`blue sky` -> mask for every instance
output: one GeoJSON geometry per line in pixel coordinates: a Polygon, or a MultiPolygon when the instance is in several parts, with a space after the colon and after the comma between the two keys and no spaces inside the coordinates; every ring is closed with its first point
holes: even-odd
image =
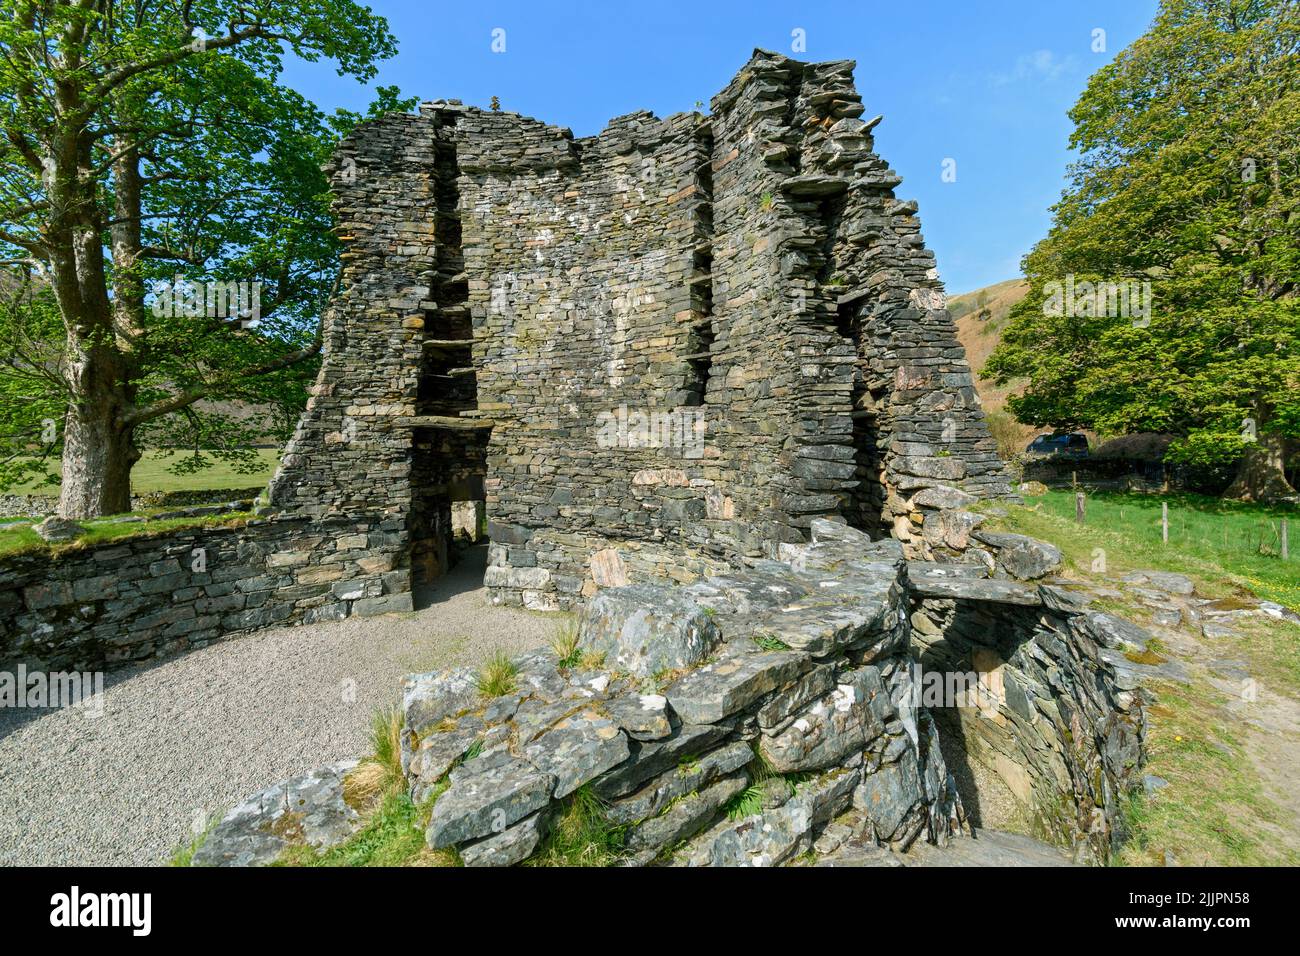
{"type": "MultiPolygon", "coordinates": [[[[885,120],[876,130],[876,147],[904,179],[898,195],[919,200],[924,232],[951,295],[1018,275],[1020,258],[1045,231],[1070,158],[1068,110],[1086,85],[1087,77],[1145,31],[1155,13],[1156,0],[859,0],[855,2],[677,2],[488,2],[447,4],[416,0],[372,0],[369,6],[386,17],[399,43],[399,54],[382,65],[376,82],[425,99],[449,97],[485,107],[497,95],[503,107],[593,136],[613,117],[645,107],[662,116],[692,108],[721,89],[758,46],[808,60],[852,58],[868,117],[883,112],[885,120]],[[492,52],[493,30],[505,30],[505,53],[492,52]],[[793,52],[792,30],[804,30],[806,52],[793,52]],[[956,181],[942,181],[945,159],[955,160],[956,181]],[[1094,30],[1105,30],[1105,52],[1094,52],[1094,30]]],[[[284,80],[324,108],[364,108],[372,94],[353,79],[338,77],[332,65],[293,62],[287,65],[284,80]]]]}

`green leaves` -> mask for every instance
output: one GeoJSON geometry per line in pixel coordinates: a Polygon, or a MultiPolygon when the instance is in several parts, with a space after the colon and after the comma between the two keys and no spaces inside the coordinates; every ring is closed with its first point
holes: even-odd
{"type": "Polygon", "coordinates": [[[1300,150],[1300,15],[1295,4],[1269,0],[1163,0],[1154,28],[1095,74],[1070,115],[1076,125],[1072,143],[1080,152],[1048,234],[1024,260],[1031,287],[985,370],[1003,382],[1026,376],[1031,384],[1010,406],[1022,421],[1062,428],[1087,427],[1106,433],[1167,430],[1186,436],[1174,452],[1202,462],[1230,460],[1242,454],[1242,420],[1278,435],[1300,438],[1300,150]],[[1046,314],[1049,285],[1069,277],[1104,282],[1149,281],[1154,295],[1149,325],[1121,315],[1046,314]]]}
{"type": "MultiPolygon", "coordinates": [[[[0,394],[22,396],[21,407],[0,418],[0,457],[37,451],[30,437],[40,414],[62,421],[69,402],[115,404],[124,428],[142,427],[148,442],[208,450],[233,461],[251,437],[283,432],[305,401],[319,319],[337,280],[338,256],[323,165],[339,135],[364,117],[344,112],[330,117],[278,81],[284,54],[336,60],[340,72],[368,81],[396,46],[384,19],[351,0],[104,2],[91,5],[0,0],[0,259],[10,263],[11,285],[36,270],[36,285],[43,290],[42,323],[30,306],[1,318],[0,394]],[[258,283],[262,315],[255,328],[229,315],[162,315],[151,308],[158,284],[181,278],[194,281],[258,283]],[[271,407],[273,422],[254,425],[230,410],[229,399],[271,407]],[[200,395],[226,403],[195,405],[200,395]]],[[[393,87],[381,87],[368,115],[414,106],[393,87]]],[[[0,487],[14,467],[0,465],[0,487]]]]}

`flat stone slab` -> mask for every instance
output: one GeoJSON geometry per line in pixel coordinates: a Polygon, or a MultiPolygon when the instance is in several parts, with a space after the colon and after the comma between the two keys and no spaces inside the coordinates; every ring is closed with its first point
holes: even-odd
{"type": "Polygon", "coordinates": [[[666,696],[656,694],[627,694],[609,699],[601,705],[605,713],[632,738],[644,741],[657,740],[668,736],[673,730],[668,716],[666,696]]]}
{"type": "Polygon", "coordinates": [[[606,656],[606,666],[646,677],[665,671],[688,668],[704,659],[722,639],[712,616],[683,589],[646,585],[631,585],[599,591],[584,607],[579,626],[579,645],[586,650],[606,656]]]}
{"type": "Polygon", "coordinates": [[[732,656],[717,663],[703,666],[691,672],[671,686],[667,693],[669,704],[684,722],[694,724],[715,723],[744,708],[766,694],[796,677],[812,664],[805,654],[789,651],[776,651],[732,656]]]}
{"type": "Polygon", "coordinates": [[[998,603],[1028,606],[1042,605],[1042,599],[1037,587],[1017,582],[1000,580],[985,580],[971,577],[957,576],[944,577],[932,575],[928,575],[912,580],[913,592],[921,597],[998,603]]]}
{"type": "Polygon", "coordinates": [[[547,806],[554,788],[554,780],[526,761],[504,755],[496,759],[469,761],[452,775],[450,785],[433,806],[425,840],[432,850],[447,847],[467,840],[503,832],[509,825],[547,806]]]}
{"type": "Polygon", "coordinates": [[[560,799],[596,777],[626,760],[630,753],[627,737],[610,718],[596,711],[588,709],[561,720],[524,749],[524,757],[538,769],[555,780],[553,796],[560,799]]]}
{"type": "Polygon", "coordinates": [[[271,786],[249,797],[231,810],[209,834],[192,859],[193,866],[264,866],[275,862],[290,846],[307,845],[320,850],[343,843],[359,829],[363,822],[361,814],[344,800],[344,777],[358,766],[358,760],[333,763],[271,786]]]}
{"type": "Polygon", "coordinates": [[[449,717],[454,717],[479,706],[482,702],[476,683],[476,673],[470,668],[460,667],[419,674],[409,675],[402,680],[403,706],[406,727],[418,733],[449,717]]]}
{"type": "Polygon", "coordinates": [[[1184,575],[1175,573],[1151,570],[1135,570],[1123,575],[1122,580],[1131,584],[1148,585],[1171,594],[1186,596],[1192,595],[1194,591],[1194,585],[1191,579],[1184,575]]]}

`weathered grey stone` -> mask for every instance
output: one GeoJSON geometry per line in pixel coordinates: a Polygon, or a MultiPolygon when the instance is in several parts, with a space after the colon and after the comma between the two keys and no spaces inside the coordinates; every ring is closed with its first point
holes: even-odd
{"type": "Polygon", "coordinates": [[[361,813],[344,798],[344,782],[348,773],[357,767],[357,760],[334,763],[271,786],[244,800],[226,815],[208,835],[192,858],[192,866],[261,866],[275,862],[290,846],[309,846],[318,850],[344,843],[364,822],[361,813]]]}
{"type": "Polygon", "coordinates": [[[1194,584],[1187,576],[1175,573],[1150,570],[1135,570],[1124,575],[1122,579],[1127,583],[1138,584],[1147,584],[1162,591],[1183,596],[1191,596],[1194,592],[1194,584]]]}
{"type": "Polygon", "coordinates": [[[663,811],[675,800],[709,785],[715,780],[739,770],[751,761],[754,755],[750,745],[739,742],[724,745],[695,759],[684,761],[651,780],[648,784],[629,796],[610,802],[606,818],[614,825],[640,822],[663,811]]]}
{"type": "Polygon", "coordinates": [[[885,730],[878,714],[885,701],[873,701],[878,697],[888,698],[888,693],[877,668],[869,666],[841,674],[834,691],[804,708],[788,726],[776,734],[765,733],[760,739],[760,750],[774,769],[781,773],[820,769],[837,765],[852,753],[862,750],[885,730]]]}
{"type": "Polygon", "coordinates": [[[436,784],[451,768],[454,763],[468,752],[476,742],[481,742],[485,727],[484,722],[472,716],[462,717],[451,729],[440,729],[435,725],[425,725],[429,728],[422,738],[409,764],[408,773],[413,779],[412,796],[417,803],[423,802],[436,784]]]}
{"type": "Polygon", "coordinates": [[[1037,587],[1012,581],[998,580],[982,580],[974,577],[954,575],[949,577],[926,575],[912,580],[913,590],[923,597],[1032,606],[1041,605],[1042,599],[1037,587]]]}
{"type": "Polygon", "coordinates": [[[628,738],[612,720],[594,710],[585,710],[560,721],[523,750],[525,758],[555,781],[553,796],[557,798],[565,796],[609,769],[623,762],[629,755],[628,738]]]}
{"type": "Polygon", "coordinates": [[[509,825],[548,805],[554,786],[554,780],[525,761],[506,756],[505,759],[484,761],[485,766],[475,768],[476,760],[461,767],[462,773],[453,774],[452,782],[432,808],[425,841],[433,849],[448,847],[474,838],[502,832],[509,825]]]}
{"type": "Polygon", "coordinates": [[[957,551],[965,550],[970,542],[970,535],[985,519],[983,515],[961,510],[947,511],[927,512],[922,528],[923,539],[933,547],[944,547],[957,551]]]}
{"type": "Polygon", "coordinates": [[[795,711],[817,697],[824,695],[835,685],[835,666],[828,663],[817,666],[772,697],[757,713],[758,726],[764,730],[781,727],[795,711]]]}
{"type": "Polygon", "coordinates": [[[1060,567],[1062,560],[1061,552],[1055,547],[1039,540],[1022,535],[976,531],[973,537],[997,550],[997,565],[1011,576],[1023,580],[1033,580],[1051,573],[1060,567]]]}
{"type": "Polygon", "coordinates": [[[810,808],[801,801],[791,800],[787,804],[744,819],[725,830],[714,839],[709,857],[711,866],[749,866],[760,867],[776,865],[810,848],[812,822],[810,808]]]}
{"type": "Polygon", "coordinates": [[[594,596],[583,610],[579,630],[579,645],[588,651],[606,655],[606,664],[640,676],[650,676],[660,672],[688,668],[704,659],[721,638],[711,615],[682,591],[650,585],[632,585],[627,587],[606,589],[594,596]]]}
{"type": "Polygon", "coordinates": [[[462,862],[468,867],[497,867],[512,866],[526,859],[535,852],[547,834],[550,822],[550,814],[546,811],[539,811],[496,834],[463,844],[458,851],[462,862]]]}
{"type": "Polygon", "coordinates": [[[612,698],[603,704],[603,709],[617,725],[623,729],[632,738],[645,741],[656,740],[666,737],[673,731],[667,712],[667,698],[657,694],[629,694],[612,698]]]}
{"type": "Polygon", "coordinates": [[[922,801],[921,784],[914,761],[904,758],[892,763],[884,764],[873,772],[865,773],[853,797],[853,805],[868,817],[879,840],[888,841],[894,840],[904,828],[904,823],[922,801]]]}
{"type": "Polygon", "coordinates": [[[407,676],[402,680],[403,706],[406,727],[421,734],[429,727],[449,717],[455,717],[478,706],[481,702],[474,672],[468,668],[450,668],[445,670],[407,676]]]}
{"type": "Polygon", "coordinates": [[[667,694],[670,705],[684,722],[694,724],[715,723],[746,707],[774,689],[788,682],[808,668],[811,664],[804,655],[795,652],[776,651],[735,655],[692,671],[669,688],[667,694]]]}
{"type": "Polygon", "coordinates": [[[627,850],[632,853],[657,850],[674,845],[706,825],[723,806],[745,789],[749,782],[748,774],[742,771],[721,778],[703,789],[683,796],[658,816],[648,819],[628,831],[625,843],[627,850]]]}
{"type": "Polygon", "coordinates": [[[603,798],[609,799],[627,794],[652,778],[677,767],[689,758],[700,754],[723,739],[733,728],[721,726],[683,724],[678,726],[667,738],[651,742],[630,741],[629,748],[632,753],[626,762],[598,779],[593,785],[595,792],[603,798]]]}

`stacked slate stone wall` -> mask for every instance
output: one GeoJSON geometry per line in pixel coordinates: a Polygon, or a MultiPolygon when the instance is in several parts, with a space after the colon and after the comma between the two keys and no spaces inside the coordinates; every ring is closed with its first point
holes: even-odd
{"type": "Polygon", "coordinates": [[[849,60],[810,65],[759,51],[704,115],[629,113],[588,139],[526,117],[440,101],[362,126],[338,150],[333,165],[345,266],[340,295],[330,309],[328,357],[309,410],[272,486],[272,506],[291,514],[401,514],[408,534],[396,562],[418,583],[446,569],[451,502],[485,497],[492,545],[487,582],[496,600],[539,608],[573,607],[602,587],[655,578],[688,581],[740,559],[774,555],[780,544],[804,541],[813,517],[843,517],[864,530],[888,530],[920,555],[913,540],[928,513],[977,497],[1008,494],[913,206],[893,199],[898,177],[876,156],[849,60]]]}
{"type": "Polygon", "coordinates": [[[343,572],[365,599],[339,598],[329,614],[409,609],[411,589],[444,573],[453,558],[453,503],[485,500],[491,546],[485,583],[496,600],[541,609],[572,608],[604,588],[645,581],[689,581],[806,540],[812,520],[827,516],[902,539],[910,557],[928,557],[925,527],[972,498],[1008,494],[912,205],[893,199],[898,177],[876,156],[849,60],[809,65],[760,50],[712,104],[712,115],[629,113],[588,139],[522,116],[439,101],[362,124],[338,148],[330,163],[342,257],[341,285],[324,318],[325,358],[306,409],[267,493],[266,515],[313,521],[326,555],[336,553],[329,535],[363,533],[371,543],[343,572]]]}
{"type": "Polygon", "coordinates": [[[912,647],[922,673],[978,675],[967,693],[931,709],[944,735],[954,735],[965,758],[995,773],[1030,811],[1038,837],[1072,848],[1079,860],[1104,863],[1123,839],[1122,795],[1139,785],[1146,716],[1135,668],[1127,656],[1144,652],[1149,635],[1126,620],[1087,608],[1085,600],[1068,588],[1030,581],[1052,570],[1061,558],[1054,548],[1018,535],[986,535],[988,552],[999,556],[993,571],[979,563],[910,562],[912,647]]]}
{"type": "Polygon", "coordinates": [[[7,556],[0,566],[0,668],[24,663],[31,670],[100,670],[205,645],[223,636],[279,624],[316,622],[411,607],[404,574],[383,570],[402,529],[397,517],[377,524],[369,520],[282,518],[251,521],[238,527],[200,528],[136,536],[119,542],[7,556]]]}

